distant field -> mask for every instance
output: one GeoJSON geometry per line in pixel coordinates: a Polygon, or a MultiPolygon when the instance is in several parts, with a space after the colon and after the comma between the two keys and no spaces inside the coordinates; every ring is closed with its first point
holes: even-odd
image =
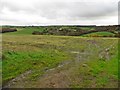
{"type": "MultiPolygon", "coordinates": [[[[27,27],[21,28],[23,27],[19,28],[21,27],[15,29],[17,29],[17,32],[7,33],[4,34],[13,35],[32,35],[33,32],[36,31],[42,32],[46,30],[45,27],[27,27]]],[[[106,36],[115,36],[115,34],[108,32],[94,32],[96,33],[92,33],[83,35],[81,36],[87,37],[85,36],[89,37],[93,36],[94,38],[94,36],[99,37],[100,35],[100,37],[104,36],[108,37],[106,36]]],[[[94,30],[94,28],[90,27],[79,27],[83,30],[94,30]]],[[[67,29],[68,28],[70,27],[63,27],[67,29]]],[[[15,27],[14,26],[14,28],[15,28],[15,27]]]]}
{"type": "MultiPolygon", "coordinates": [[[[34,87],[32,88],[39,87],[46,87],[51,88],[58,87],[69,88],[67,87],[76,88],[84,88],[86,87],[91,88],[89,87],[96,88],[101,88],[105,87],[110,88],[114,88],[118,87],[118,38],[107,38],[99,37],[101,38],[89,37],[62,36],[44,35],[32,35],[31,33],[35,30],[43,30],[43,28],[33,28],[30,27],[26,28],[18,28],[18,31],[16,32],[7,33],[3,34],[2,39],[3,37],[2,45],[3,43],[2,58],[3,58],[2,62],[3,68],[2,66],[3,72],[3,86],[8,87],[34,87]]],[[[107,33],[98,33],[101,34],[109,34],[107,33]]]]}
{"type": "Polygon", "coordinates": [[[94,32],[96,33],[92,33],[83,35],[84,36],[88,36],[86,37],[93,36],[102,36],[100,37],[105,36],[114,36],[116,35],[110,32],[94,32]]]}
{"type": "Polygon", "coordinates": [[[41,31],[45,29],[41,27],[27,27],[25,28],[17,28],[18,31],[16,32],[8,33],[4,33],[6,34],[19,35],[19,34],[22,35],[31,35],[33,31],[41,31]]]}
{"type": "MultiPolygon", "coordinates": [[[[43,32],[45,30],[45,27],[19,27],[19,28],[18,27],[17,28],[16,27],[12,27],[12,28],[16,28],[18,30],[17,32],[8,33],[13,35],[15,34],[15,35],[19,35],[20,34],[21,35],[21,34],[24,34],[24,35],[31,35],[34,31],[40,31],[40,32],[43,32]]],[[[80,29],[82,29],[82,30],[94,30],[94,28],[91,27],[79,27],[80,29]]],[[[70,27],[61,27],[65,29],[69,29],[70,27]]],[[[53,27],[47,27],[47,28],[53,28],[53,27]]],[[[75,29],[73,26],[72,29],[75,29]]],[[[5,27],[6,28],[6,27],[5,27]]],[[[10,28],[11,28],[11,27],[10,28]]],[[[7,34],[7,33],[6,33],[7,34]]]]}

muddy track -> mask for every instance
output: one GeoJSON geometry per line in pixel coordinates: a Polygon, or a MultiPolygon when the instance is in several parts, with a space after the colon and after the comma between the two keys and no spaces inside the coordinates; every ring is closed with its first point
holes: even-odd
{"type": "MultiPolygon", "coordinates": [[[[36,81],[34,85],[33,83],[34,86],[32,87],[37,87],[42,88],[46,87],[47,88],[69,88],[69,86],[70,86],[72,81],[70,77],[70,76],[74,69],[78,67],[80,65],[81,59],[82,61],[84,59],[82,54],[80,57],[80,52],[76,52],[75,55],[76,53],[76,60],[72,60],[64,63],[65,64],[60,65],[56,68],[53,70],[49,70],[46,74],[39,78],[37,82],[36,81]]],[[[72,51],[71,53],[73,53],[72,51]]]]}
{"type": "MultiPolygon", "coordinates": [[[[108,47],[105,47],[101,49],[100,46],[96,46],[98,45],[95,43],[93,44],[89,44],[87,50],[86,48],[83,52],[79,51],[69,51],[70,54],[74,55],[74,59],[73,60],[69,60],[62,62],[57,67],[44,71],[46,72],[35,81],[32,81],[26,80],[26,77],[30,74],[31,74],[32,71],[28,71],[22,74],[9,82],[3,87],[8,88],[69,88],[72,83],[73,83],[73,79],[77,77],[73,74],[74,70],[77,70],[77,67],[78,69],[82,61],[87,60],[91,57],[90,56],[94,54],[94,52],[90,47],[94,46],[98,49],[100,49],[101,53],[99,54],[106,52],[105,50],[108,48],[111,49],[109,48],[113,47],[114,43],[108,47]]],[[[107,57],[109,58],[108,55],[107,57]]]]}
{"type": "Polygon", "coordinates": [[[17,83],[15,82],[19,82],[17,81],[22,82],[22,80],[26,78],[28,75],[32,73],[32,71],[30,70],[28,71],[27,71],[15,78],[11,80],[4,86],[3,87],[3,88],[7,88],[12,86],[13,85],[17,83]]]}
{"type": "Polygon", "coordinates": [[[88,55],[88,53],[86,52],[71,51],[72,52],[69,52],[75,56],[75,60],[69,60],[62,62],[56,67],[45,71],[45,75],[44,73],[43,75],[39,77],[37,81],[27,81],[26,78],[29,74],[31,74],[32,71],[30,70],[31,71],[26,71],[26,72],[20,75],[14,79],[13,79],[7,83],[4,87],[5,88],[29,88],[31,87],[36,88],[34,87],[42,88],[46,87],[47,88],[60,88],[69,87],[71,81],[70,76],[72,72],[74,69],[74,68],[78,67],[81,61],[85,60],[86,55],[88,55]]]}

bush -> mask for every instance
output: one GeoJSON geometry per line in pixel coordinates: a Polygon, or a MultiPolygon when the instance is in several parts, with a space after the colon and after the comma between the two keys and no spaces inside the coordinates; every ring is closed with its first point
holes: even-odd
{"type": "Polygon", "coordinates": [[[17,31],[17,29],[13,28],[2,28],[1,30],[0,28],[0,33],[13,32],[17,31]]]}
{"type": "Polygon", "coordinates": [[[36,35],[43,35],[43,33],[38,31],[35,31],[31,34],[36,35]]]}

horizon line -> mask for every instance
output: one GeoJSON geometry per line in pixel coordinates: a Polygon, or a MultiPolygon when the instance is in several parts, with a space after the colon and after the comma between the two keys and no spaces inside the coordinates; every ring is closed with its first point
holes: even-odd
{"type": "Polygon", "coordinates": [[[64,25],[60,24],[61,25],[54,24],[48,25],[50,24],[46,25],[9,25],[5,24],[7,25],[0,25],[1,26],[115,26],[120,25],[120,24],[116,24],[104,25],[91,25],[93,24],[89,25],[88,24],[86,25],[80,25],[74,24],[76,25],[72,24],[70,25],[71,24],[66,25],[68,24],[62,24],[64,25]]]}

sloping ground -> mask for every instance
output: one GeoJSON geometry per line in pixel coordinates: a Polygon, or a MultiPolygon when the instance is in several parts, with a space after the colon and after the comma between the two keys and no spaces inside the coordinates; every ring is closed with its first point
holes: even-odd
{"type": "Polygon", "coordinates": [[[3,35],[3,54],[5,57],[3,60],[3,80],[7,80],[6,81],[3,86],[7,88],[13,88],[17,87],[18,88],[48,88],[65,88],[69,87],[82,88],[88,87],[89,88],[93,87],[94,88],[98,87],[99,88],[103,87],[106,88],[112,88],[110,87],[117,88],[118,86],[118,39],[116,38],[84,38],[80,37],[50,36],[44,36],[39,35],[34,36],[28,35],[24,36],[8,35],[3,35]],[[30,68],[26,68],[26,66],[28,67],[30,68]]]}
{"type": "Polygon", "coordinates": [[[113,25],[115,26],[100,26],[86,27],[74,27],[76,26],[72,27],[61,27],[63,26],[59,27],[52,27],[52,26],[45,28],[47,29],[41,32],[39,31],[35,31],[31,34],[36,35],[57,35],[72,36],[78,36],[91,33],[98,32],[107,32],[115,34],[115,36],[118,36],[118,31],[119,29],[117,25],[113,25]]]}
{"type": "MultiPolygon", "coordinates": [[[[13,27],[17,29],[17,32],[8,33],[4,33],[7,34],[10,35],[8,34],[15,35],[31,35],[33,31],[40,31],[44,30],[44,27],[29,27],[25,26],[27,27],[13,27]]],[[[10,28],[12,28],[11,26],[10,28]]]]}

